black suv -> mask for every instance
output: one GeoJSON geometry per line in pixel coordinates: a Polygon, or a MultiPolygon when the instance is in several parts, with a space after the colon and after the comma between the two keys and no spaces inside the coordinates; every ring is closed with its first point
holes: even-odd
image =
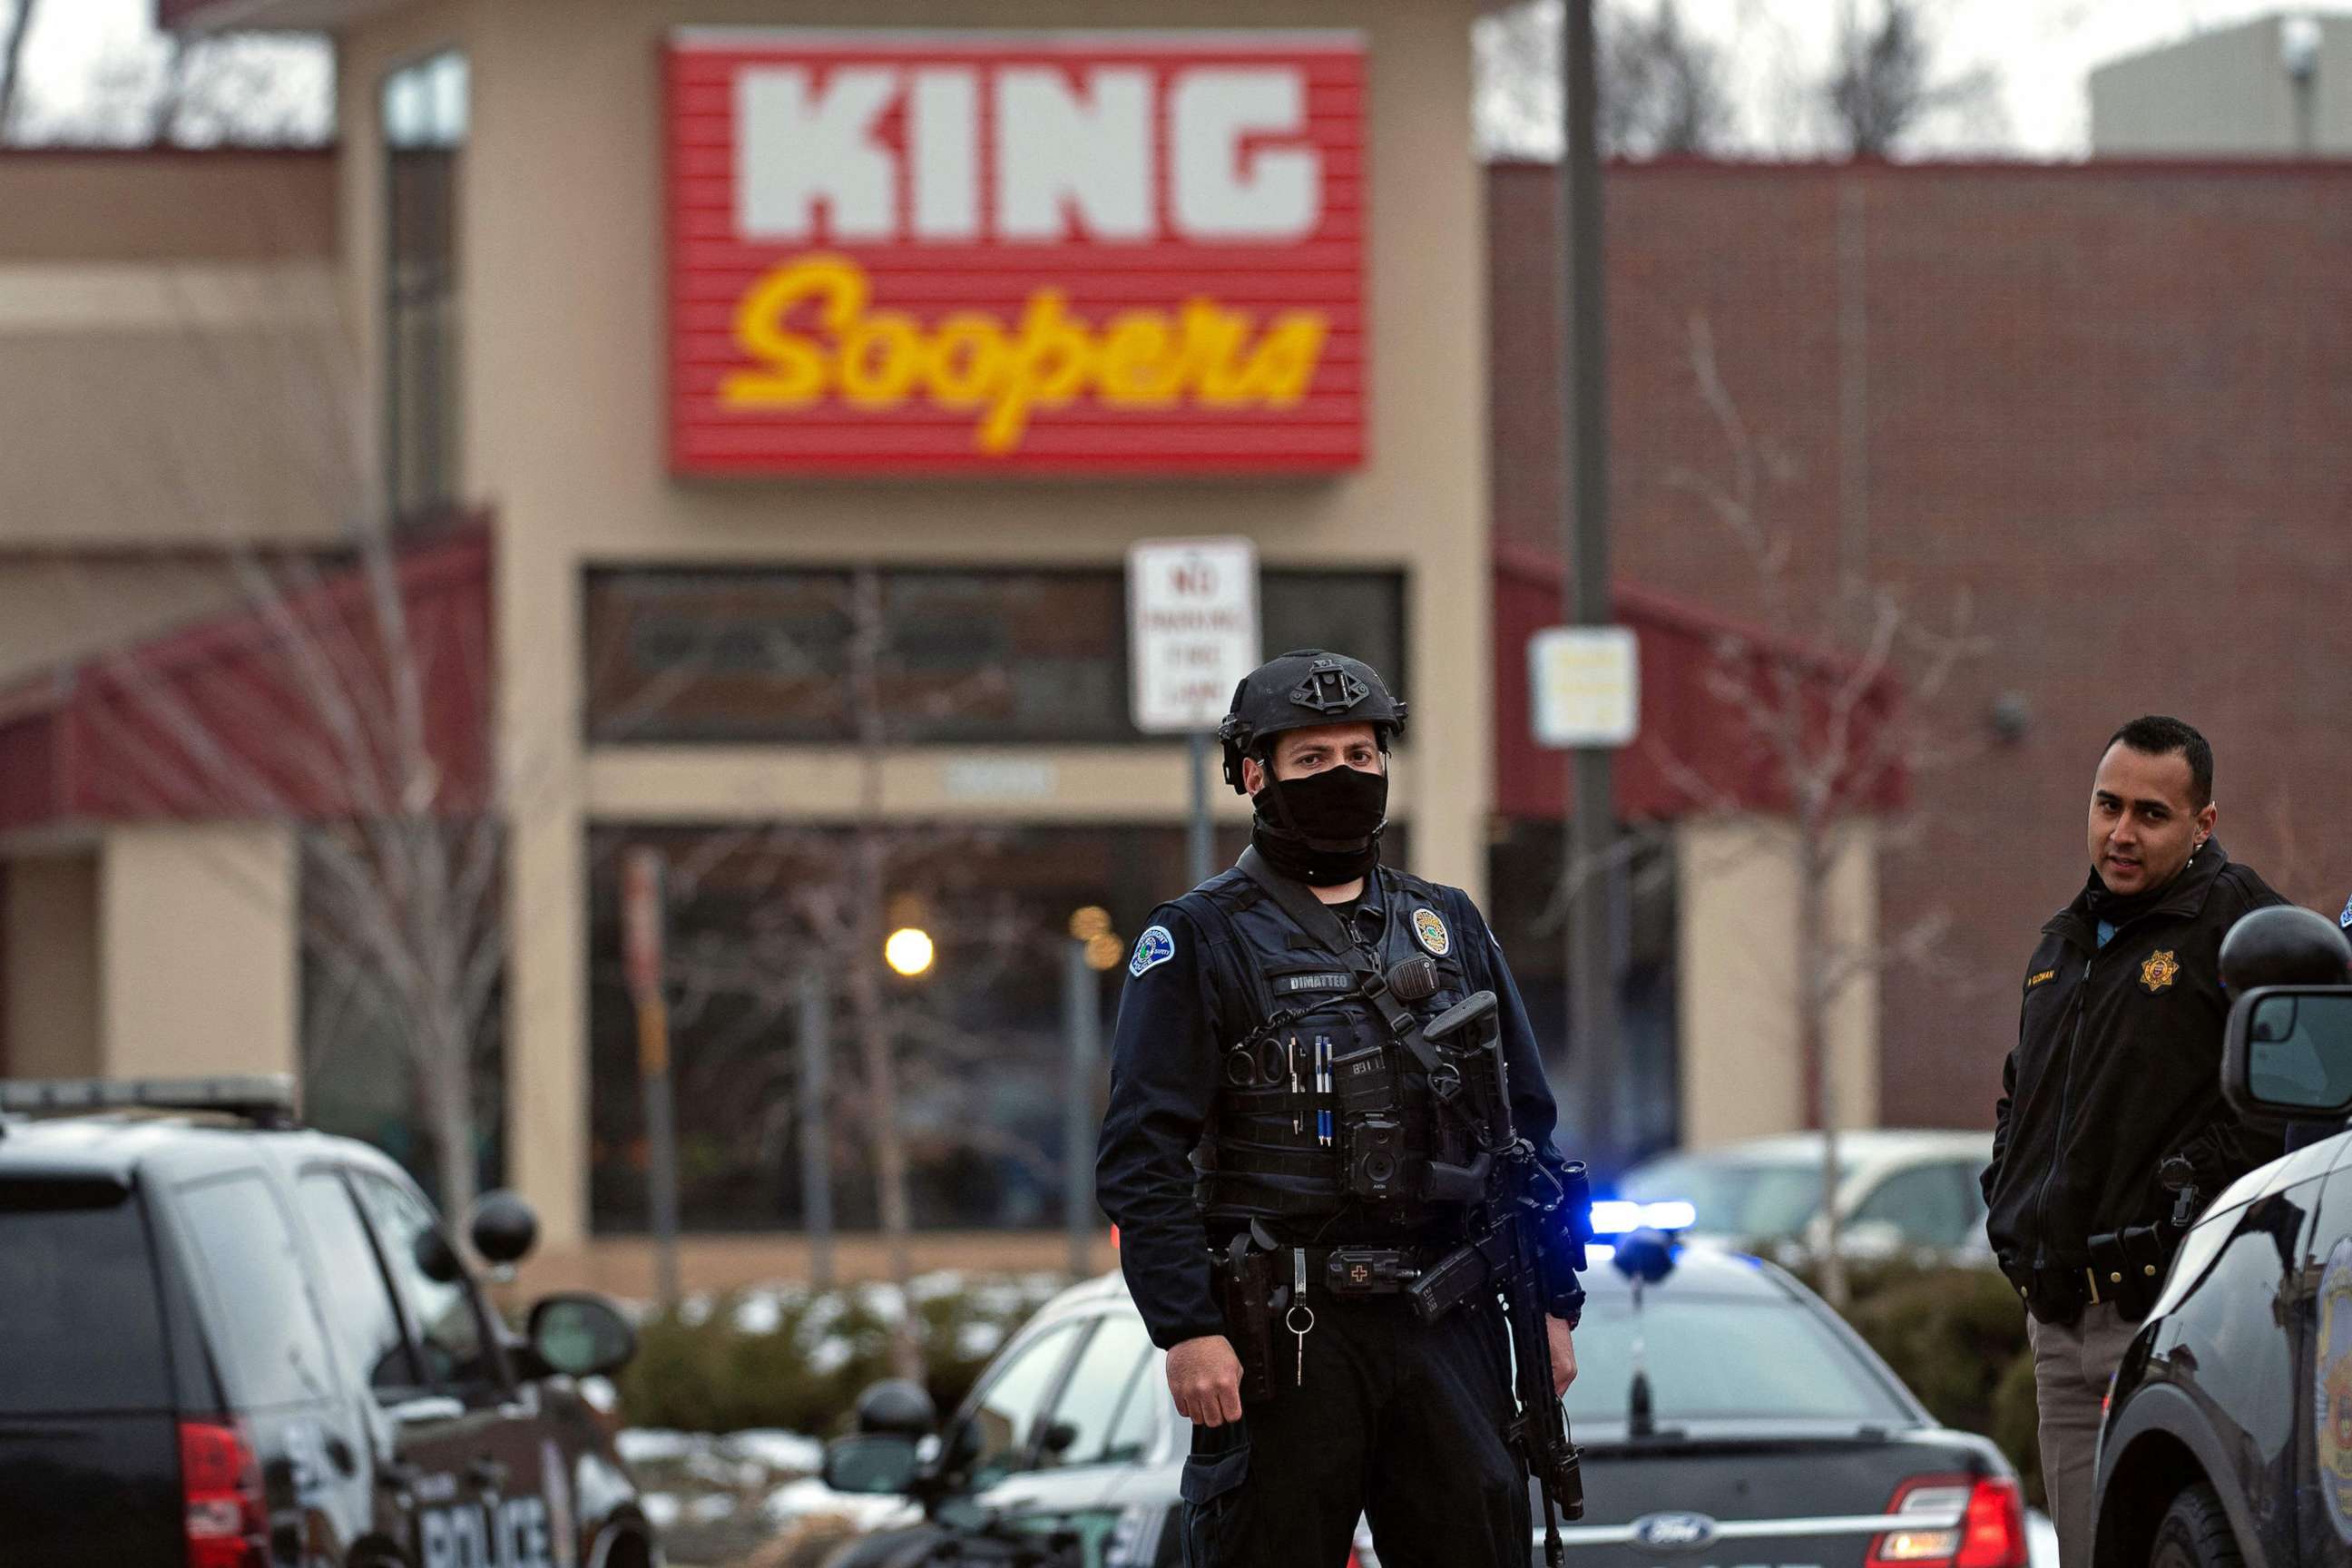
{"type": "MultiPolygon", "coordinates": [[[[619,1367],[634,1351],[634,1331],[610,1304],[593,1296],[557,1295],[538,1303],[521,1339],[505,1332],[425,1199],[394,1163],[363,1144],[296,1127],[289,1083],[269,1079],[0,1084],[0,1562],[67,1568],[656,1568],[660,1552],[608,1433],[571,1380],[619,1367]]],[[[478,1205],[471,1241],[489,1264],[511,1263],[530,1247],[537,1225],[519,1198],[496,1193],[478,1205]]]]}
{"type": "Polygon", "coordinates": [[[2250,989],[2233,1004],[2225,1032],[2221,1091],[2241,1115],[2263,1123],[2294,1122],[2309,1142],[2242,1178],[2212,1202],[2181,1244],[2156,1304],[2125,1356],[2112,1387],[2099,1448],[2096,1561],[2099,1568],[2315,1567],[2352,1562],[2352,1135],[2336,1130],[2352,1111],[2352,986],[2250,989]]]}

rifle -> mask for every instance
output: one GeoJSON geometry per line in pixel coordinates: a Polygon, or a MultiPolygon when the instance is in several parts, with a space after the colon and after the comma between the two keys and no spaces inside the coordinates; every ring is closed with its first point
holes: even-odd
{"type": "Polygon", "coordinates": [[[1510,1328],[1515,1390],[1520,1408],[1512,1434],[1538,1486],[1544,1511],[1546,1561],[1553,1568],[1564,1562],[1558,1518],[1580,1519],[1584,1511],[1580,1452],[1573,1444],[1550,1366],[1547,1317],[1574,1315],[1584,1299],[1574,1275],[1584,1267],[1583,1217],[1591,1203],[1582,1163],[1570,1163],[1562,1179],[1554,1177],[1513,1125],[1494,993],[1479,992],[1434,1020],[1422,1032],[1457,1074],[1454,1093],[1440,1089],[1441,1104],[1465,1107],[1476,1117],[1475,1133],[1483,1153],[1494,1155],[1485,1205],[1486,1225],[1472,1240],[1430,1267],[1405,1292],[1417,1320],[1429,1324],[1480,1292],[1502,1297],[1510,1328]]]}

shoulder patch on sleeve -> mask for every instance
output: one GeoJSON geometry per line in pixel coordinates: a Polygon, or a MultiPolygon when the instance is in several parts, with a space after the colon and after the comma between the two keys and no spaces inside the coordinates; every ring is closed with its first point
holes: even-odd
{"type": "Polygon", "coordinates": [[[1171,933],[1166,926],[1156,924],[1146,929],[1139,938],[1128,966],[1130,977],[1139,977],[1151,968],[1172,958],[1175,952],[1175,943],[1171,933]]]}

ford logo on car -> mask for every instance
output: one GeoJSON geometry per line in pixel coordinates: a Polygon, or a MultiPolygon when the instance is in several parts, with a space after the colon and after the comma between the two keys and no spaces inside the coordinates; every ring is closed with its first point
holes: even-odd
{"type": "Polygon", "coordinates": [[[1633,1523],[1632,1531],[1635,1544],[1654,1551],[1687,1551],[1700,1549],[1713,1542],[1717,1534],[1716,1521],[1707,1516],[1688,1512],[1661,1512],[1644,1516],[1633,1523]]]}

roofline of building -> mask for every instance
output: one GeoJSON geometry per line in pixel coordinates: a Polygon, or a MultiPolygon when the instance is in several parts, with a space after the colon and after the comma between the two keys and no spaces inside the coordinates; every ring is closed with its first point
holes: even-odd
{"type": "MultiPolygon", "coordinates": [[[[1851,674],[1856,663],[1851,656],[1764,628],[1689,601],[1618,578],[1612,585],[1613,611],[1629,622],[1643,622],[1699,637],[1733,639],[1750,650],[1780,658],[1810,672],[1851,674]]],[[[1557,586],[1566,579],[1565,564],[1552,552],[1498,539],[1491,545],[1494,573],[1542,585],[1557,586]]],[[[1901,686],[1892,670],[1886,670],[1872,683],[1892,694],[1901,686]]]]}
{"type": "MultiPolygon", "coordinates": [[[[2279,9],[2248,16],[2233,20],[2198,25],[2171,38],[2147,44],[2106,58],[2087,68],[2085,81],[2121,68],[2128,68],[2221,37],[2263,28],[2277,29],[2294,7],[2282,5],[2279,9]]],[[[2315,13],[2316,21],[2344,20],[2343,13],[2315,13]]]]}
{"type": "MultiPolygon", "coordinates": [[[[1788,177],[1832,177],[1862,174],[1909,177],[1957,174],[2017,174],[2040,177],[2228,175],[2352,175],[2352,156],[2106,155],[2079,160],[2044,161],[1985,157],[1905,161],[1869,159],[1776,159],[1676,154],[1651,159],[1612,157],[1604,165],[1611,174],[1738,174],[1788,177]]],[[[1559,174],[1559,163],[1514,155],[1487,158],[1486,166],[1491,172],[1559,174]]]]}

